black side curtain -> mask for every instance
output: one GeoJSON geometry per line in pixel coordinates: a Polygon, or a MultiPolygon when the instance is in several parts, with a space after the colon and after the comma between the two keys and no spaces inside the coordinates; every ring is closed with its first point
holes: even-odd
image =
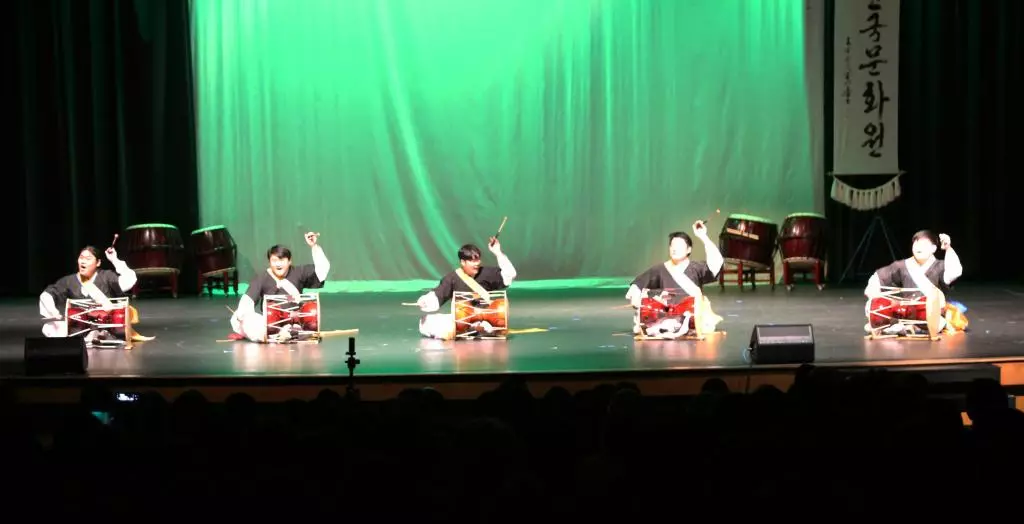
{"type": "MultiPolygon", "coordinates": [[[[78,250],[83,246],[109,247],[114,234],[133,224],[156,222],[176,225],[185,238],[199,223],[189,0],[16,0],[14,32],[9,34],[10,67],[14,73],[13,119],[8,121],[9,132],[14,138],[14,168],[5,187],[14,230],[8,238],[17,245],[9,253],[8,278],[0,279],[0,289],[5,296],[34,296],[55,279],[75,271],[78,250]]],[[[194,274],[186,265],[180,290],[194,290],[194,274]]]]}
{"type": "MultiPolygon", "coordinates": [[[[1024,2],[1009,0],[902,0],[900,28],[899,159],[903,171],[901,197],[878,212],[855,211],[826,197],[826,212],[831,225],[829,280],[836,282],[848,266],[874,215],[882,216],[898,258],[910,256],[911,237],[917,230],[926,229],[948,233],[965,269],[962,281],[1021,282],[1023,272],[1012,253],[1020,244],[1017,222],[1024,215],[1021,155],[1024,151],[1014,133],[1018,131],[1022,120],[1023,66],[1024,2]]],[[[835,2],[849,0],[826,0],[826,166],[831,166],[832,97],[832,22],[835,2]]],[[[846,280],[863,286],[871,271],[892,261],[880,230],[876,230],[858,277],[852,277],[860,264],[854,263],[846,280]]],[[[844,177],[844,181],[861,188],[875,187],[889,177],[844,177]]],[[[826,188],[830,188],[831,178],[826,175],[826,188]]]]}

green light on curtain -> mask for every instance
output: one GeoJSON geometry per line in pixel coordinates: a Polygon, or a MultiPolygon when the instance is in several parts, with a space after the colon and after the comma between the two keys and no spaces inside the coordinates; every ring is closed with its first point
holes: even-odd
{"type": "MultiPolygon", "coordinates": [[[[391,288],[434,282],[455,266],[458,246],[471,241],[483,246],[506,214],[510,218],[500,238],[522,281],[610,279],[623,282],[666,256],[667,235],[715,212],[756,214],[781,222],[788,213],[813,210],[813,179],[803,58],[802,0],[564,0],[381,0],[311,1],[195,0],[193,8],[200,150],[201,210],[204,223],[226,223],[238,243],[244,279],[265,265],[264,252],[275,242],[290,245],[300,264],[311,260],[300,234],[316,230],[332,263],[332,289],[357,291],[387,280],[391,288]]],[[[710,224],[714,236],[721,227],[721,220],[710,224]]]]}

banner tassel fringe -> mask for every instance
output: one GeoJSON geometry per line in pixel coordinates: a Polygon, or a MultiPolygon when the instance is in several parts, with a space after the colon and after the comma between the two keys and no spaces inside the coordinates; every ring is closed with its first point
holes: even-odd
{"type": "Polygon", "coordinates": [[[892,179],[877,187],[869,189],[858,189],[848,185],[834,176],[830,195],[832,199],[856,210],[864,211],[882,208],[894,201],[901,196],[900,176],[896,175],[892,179]]]}

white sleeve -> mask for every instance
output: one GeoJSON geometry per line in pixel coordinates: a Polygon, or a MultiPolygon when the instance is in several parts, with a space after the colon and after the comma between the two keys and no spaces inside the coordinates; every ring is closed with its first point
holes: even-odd
{"type": "Polygon", "coordinates": [[[423,312],[435,312],[440,308],[439,299],[433,291],[430,291],[419,298],[417,302],[423,312]]]}
{"type": "Polygon", "coordinates": [[[137,283],[137,274],[123,261],[118,259],[112,262],[114,269],[119,276],[118,280],[121,291],[126,292],[132,289],[132,287],[137,283]]]}
{"type": "Polygon", "coordinates": [[[864,292],[865,296],[870,297],[878,296],[881,292],[881,288],[880,279],[876,271],[870,278],[864,292]]]}
{"type": "Polygon", "coordinates": [[[626,300],[633,300],[633,298],[641,295],[642,291],[639,287],[634,284],[632,284],[628,290],[625,296],[626,300]]]}
{"type": "Polygon", "coordinates": [[[709,269],[716,278],[724,265],[724,259],[717,245],[709,236],[702,239],[705,247],[706,257],[706,263],[709,269]]]}
{"type": "Polygon", "coordinates": [[[59,319],[63,316],[56,307],[53,296],[44,291],[39,297],[39,312],[41,316],[47,319],[59,319]]]}
{"type": "Polygon", "coordinates": [[[321,246],[319,244],[312,246],[312,257],[313,257],[315,273],[320,282],[324,282],[327,280],[327,276],[330,269],[330,263],[325,254],[321,246]]]}
{"type": "Polygon", "coordinates": [[[254,302],[248,295],[244,295],[240,298],[238,307],[230,318],[230,322],[233,332],[244,336],[250,340],[259,341],[263,340],[263,335],[260,330],[265,328],[259,321],[260,317],[255,311],[254,306],[254,302]]]}
{"type": "Polygon", "coordinates": [[[962,275],[963,268],[956,252],[950,247],[945,252],[944,267],[943,280],[946,285],[950,285],[954,281],[962,275]]]}
{"type": "Polygon", "coordinates": [[[246,294],[240,298],[238,307],[233,315],[237,317],[241,317],[246,315],[255,313],[255,304],[253,300],[246,294]]]}
{"type": "Polygon", "coordinates": [[[509,287],[517,276],[516,270],[507,256],[503,252],[502,255],[497,257],[498,266],[499,266],[504,285],[509,287]]]}

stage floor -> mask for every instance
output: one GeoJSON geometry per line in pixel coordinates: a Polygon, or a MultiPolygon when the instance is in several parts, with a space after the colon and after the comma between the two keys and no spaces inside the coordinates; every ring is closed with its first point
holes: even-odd
{"type": "MultiPolygon", "coordinates": [[[[717,333],[705,341],[634,341],[631,335],[632,308],[624,308],[623,289],[510,290],[510,324],[513,329],[541,328],[548,331],[513,335],[507,340],[441,342],[422,339],[417,331],[418,309],[399,305],[416,297],[404,294],[326,294],[322,296],[322,330],[359,328],[355,343],[359,360],[356,376],[595,372],[748,368],[743,352],[748,345],[752,328],[757,323],[809,323],[814,326],[817,364],[987,362],[1024,360],[1024,287],[959,286],[949,297],[968,306],[969,332],[935,341],[864,340],[864,300],[860,289],[816,289],[808,284],[787,292],[784,287],[749,289],[707,287],[714,311],[724,318],[717,333]]],[[[264,345],[245,342],[216,342],[230,335],[228,307],[236,307],[237,297],[141,298],[135,302],[142,319],[137,331],[157,339],[139,344],[132,350],[90,350],[90,377],[173,377],[328,376],[347,375],[347,336],[328,337],[321,344],[264,345]]],[[[34,300],[7,301],[0,305],[0,377],[22,376],[24,337],[38,336],[41,325],[34,300]]]]}

